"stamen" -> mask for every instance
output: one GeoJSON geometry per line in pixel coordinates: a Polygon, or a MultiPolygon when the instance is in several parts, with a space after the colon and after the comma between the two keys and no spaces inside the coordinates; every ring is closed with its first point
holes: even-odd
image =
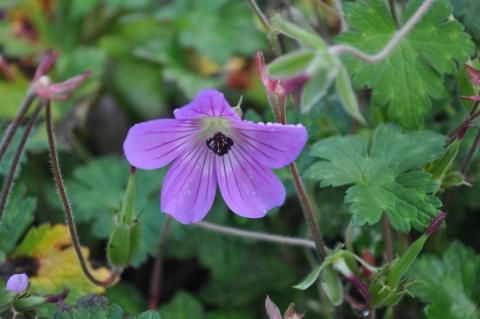
{"type": "Polygon", "coordinates": [[[213,152],[219,156],[222,156],[228,153],[234,143],[232,139],[231,138],[226,136],[222,133],[221,132],[217,132],[212,138],[207,139],[206,143],[208,148],[212,150],[213,152]]]}

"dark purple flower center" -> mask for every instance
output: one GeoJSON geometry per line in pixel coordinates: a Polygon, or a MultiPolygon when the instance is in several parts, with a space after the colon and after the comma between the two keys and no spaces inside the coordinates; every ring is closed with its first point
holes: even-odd
{"type": "Polygon", "coordinates": [[[231,138],[226,136],[222,133],[221,132],[217,132],[212,138],[207,139],[206,143],[208,148],[212,150],[213,152],[219,156],[222,156],[228,153],[234,143],[232,139],[231,138]]]}

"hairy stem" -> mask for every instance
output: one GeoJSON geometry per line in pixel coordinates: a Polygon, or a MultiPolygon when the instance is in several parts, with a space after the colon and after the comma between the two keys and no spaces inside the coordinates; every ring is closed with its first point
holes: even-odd
{"type": "Polygon", "coordinates": [[[55,181],[64,209],[73,245],[82,270],[85,275],[90,281],[96,285],[104,287],[111,286],[118,278],[121,271],[117,269],[113,269],[110,273],[110,276],[104,280],[97,279],[91,272],[83,255],[77,232],[72,210],[64,184],[60,167],[54,137],[53,127],[52,123],[50,101],[48,101],[46,105],[46,113],[45,117],[51,163],[55,181]]]}
{"type": "Polygon", "coordinates": [[[233,227],[223,226],[207,222],[201,222],[194,224],[195,227],[202,228],[211,231],[227,235],[232,236],[251,239],[259,241],[263,241],[285,245],[300,246],[313,249],[315,248],[315,244],[313,241],[301,238],[290,237],[278,235],[274,235],[260,232],[251,231],[238,229],[233,227]]]}
{"type": "Polygon", "coordinates": [[[172,220],[170,216],[166,215],[166,219],[165,220],[161,231],[159,243],[158,250],[155,263],[153,277],[150,288],[150,298],[149,309],[155,309],[159,306],[160,297],[162,282],[163,266],[164,252],[165,246],[169,231],[172,220]]]}
{"type": "Polygon", "coordinates": [[[480,145],[480,129],[478,129],[477,133],[470,149],[467,156],[462,164],[460,171],[462,174],[466,173],[473,159],[473,158],[477,152],[480,145]]]}
{"type": "Polygon", "coordinates": [[[421,19],[425,13],[426,13],[433,1],[434,0],[425,0],[415,13],[409,20],[401,29],[397,31],[396,35],[388,42],[382,50],[375,54],[370,55],[363,52],[353,47],[343,44],[331,46],[329,50],[331,54],[337,57],[344,54],[348,54],[352,55],[361,60],[367,63],[376,63],[381,61],[387,57],[391,52],[408,34],[421,19]]]}
{"type": "Polygon", "coordinates": [[[316,250],[319,258],[322,260],[328,256],[328,252],[325,246],[324,241],[317,224],[315,218],[315,214],[313,206],[309,198],[295,162],[292,162],[289,166],[294,182],[298,197],[300,201],[304,215],[308,225],[311,234],[314,241],[316,250]]]}
{"type": "Polygon", "coordinates": [[[393,242],[392,229],[388,219],[388,217],[386,213],[384,213],[382,217],[382,221],[384,232],[385,250],[385,254],[388,262],[390,262],[394,259],[393,246],[393,242]]]}
{"type": "Polygon", "coordinates": [[[14,119],[12,123],[8,128],[6,132],[5,136],[0,147],[0,161],[1,161],[7,150],[15,134],[15,133],[29,109],[32,103],[35,98],[34,90],[30,87],[27,91],[26,95],[22,104],[14,119]]]}
{"type": "Polygon", "coordinates": [[[274,52],[277,56],[281,54],[281,48],[279,40],[277,34],[274,34],[274,30],[271,24],[256,2],[256,0],[248,0],[248,2],[250,6],[256,15],[259,19],[263,27],[268,34],[268,36],[273,46],[273,50],[274,52]]]}
{"type": "Polygon", "coordinates": [[[30,133],[32,129],[35,124],[39,114],[43,106],[40,102],[35,110],[24,131],[21,137],[19,145],[18,145],[11,164],[8,174],[4,182],[0,200],[0,222],[3,215],[8,199],[10,191],[12,187],[16,171],[27,140],[30,133]]]}

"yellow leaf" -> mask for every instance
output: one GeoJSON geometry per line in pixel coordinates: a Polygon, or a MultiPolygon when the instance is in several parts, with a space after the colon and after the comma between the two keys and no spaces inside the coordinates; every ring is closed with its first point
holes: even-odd
{"type": "MultiPolygon", "coordinates": [[[[44,224],[36,228],[31,228],[20,245],[13,255],[14,258],[23,257],[31,257],[35,259],[38,264],[38,268],[35,274],[30,277],[31,285],[31,289],[36,292],[43,295],[59,293],[66,286],[70,291],[68,300],[73,301],[84,295],[91,293],[95,293],[99,294],[104,292],[104,288],[95,285],[89,281],[82,271],[73,247],[69,232],[66,225],[59,224],[52,226],[48,224],[44,224]]],[[[88,261],[88,266],[91,270],[96,278],[105,279],[109,277],[110,273],[108,269],[102,267],[94,270],[88,261]]],[[[82,252],[86,260],[88,260],[89,254],[89,250],[83,247],[82,252]]]]}

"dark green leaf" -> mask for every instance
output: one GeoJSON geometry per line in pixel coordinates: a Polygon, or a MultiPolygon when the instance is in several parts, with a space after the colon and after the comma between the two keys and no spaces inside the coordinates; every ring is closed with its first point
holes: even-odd
{"type": "MultiPolygon", "coordinates": [[[[407,36],[393,51],[387,58],[377,64],[367,64],[352,57],[346,57],[345,61],[350,70],[354,75],[354,81],[359,88],[365,86],[373,89],[373,97],[376,104],[388,107],[388,113],[391,118],[408,127],[418,127],[422,125],[423,119],[431,108],[431,99],[439,99],[444,93],[443,78],[445,74],[453,74],[456,70],[455,61],[462,62],[466,61],[473,52],[474,47],[467,34],[463,32],[463,26],[457,22],[449,19],[452,10],[447,0],[439,0],[434,2],[429,10],[422,19],[407,36]]],[[[397,29],[386,3],[381,0],[362,0],[346,5],[346,20],[355,31],[343,33],[337,38],[337,42],[346,43],[369,53],[378,53],[396,33],[397,29]]],[[[405,14],[404,21],[408,20],[422,2],[422,0],[413,0],[408,2],[405,14]]]]}
{"type": "Polygon", "coordinates": [[[443,253],[441,258],[433,256],[426,256],[422,257],[414,264],[414,268],[410,273],[417,283],[412,288],[413,294],[429,304],[425,309],[426,314],[429,319],[460,319],[469,318],[476,319],[480,318],[480,287],[478,284],[480,281],[480,256],[470,249],[458,242],[453,242],[443,253]]]}
{"type": "Polygon", "coordinates": [[[404,232],[408,232],[411,226],[420,229],[425,228],[436,214],[441,206],[440,200],[431,194],[437,190],[440,185],[432,180],[431,175],[417,169],[439,157],[443,151],[443,136],[427,131],[402,132],[398,127],[390,125],[383,125],[376,128],[369,147],[369,138],[362,136],[332,137],[321,141],[315,144],[312,149],[312,155],[325,160],[315,163],[305,174],[315,180],[319,180],[322,186],[332,186],[353,185],[347,191],[345,201],[349,203],[354,222],[358,224],[376,224],[385,210],[393,227],[404,232]]]}

